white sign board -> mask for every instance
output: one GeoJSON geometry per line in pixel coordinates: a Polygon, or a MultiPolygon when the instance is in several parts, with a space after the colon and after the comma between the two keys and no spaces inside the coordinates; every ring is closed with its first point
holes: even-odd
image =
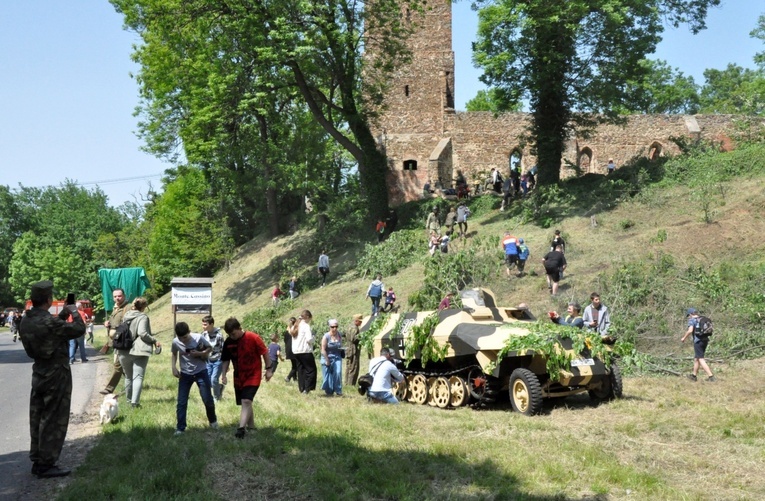
{"type": "Polygon", "coordinates": [[[212,287],[172,287],[172,305],[212,305],[212,287]]]}

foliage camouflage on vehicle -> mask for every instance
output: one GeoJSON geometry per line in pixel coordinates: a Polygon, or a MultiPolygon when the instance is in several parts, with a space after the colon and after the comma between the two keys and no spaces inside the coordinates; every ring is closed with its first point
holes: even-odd
{"type": "Polygon", "coordinates": [[[501,391],[507,390],[514,409],[528,416],[541,411],[543,398],[562,397],[587,391],[593,399],[603,400],[622,396],[622,381],[618,366],[610,361],[610,346],[604,344],[598,335],[537,321],[526,307],[498,307],[493,293],[487,289],[474,289],[461,292],[463,308],[439,311],[411,312],[378,317],[374,323],[367,316],[361,329],[375,332],[371,343],[375,354],[385,347],[392,348],[400,368],[406,376],[406,382],[397,386],[397,394],[400,399],[440,407],[457,407],[471,403],[479,405],[495,402],[501,391]]]}

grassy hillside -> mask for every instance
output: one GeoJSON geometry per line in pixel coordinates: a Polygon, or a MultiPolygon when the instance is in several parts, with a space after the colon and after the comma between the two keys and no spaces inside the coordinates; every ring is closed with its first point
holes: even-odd
{"type": "MultiPolygon", "coordinates": [[[[612,312],[615,332],[642,352],[663,356],[677,352],[676,339],[684,328],[684,309],[692,305],[715,319],[718,334],[710,354],[762,354],[751,349],[765,343],[762,335],[752,336],[752,330],[762,330],[765,301],[761,290],[765,280],[765,243],[759,236],[765,234],[765,155],[762,147],[749,147],[728,154],[698,153],[692,158],[656,163],[640,162],[623,168],[614,176],[589,175],[571,181],[532,200],[514,203],[509,211],[498,212],[499,197],[486,196],[473,200],[468,239],[454,239],[448,263],[440,254],[433,259],[427,255],[424,219],[431,205],[440,204],[445,210],[450,202],[439,199],[400,207],[402,229],[378,247],[374,234],[355,228],[343,232],[328,244],[332,271],[328,285],[319,289],[316,261],[323,245],[314,228],[271,240],[259,238],[240,249],[230,268],[217,273],[213,292],[215,316],[221,321],[234,315],[262,331],[276,318],[281,321],[307,307],[321,322],[333,316],[346,323],[354,313],[368,313],[370,303],[363,298],[373,270],[399,269],[383,277],[386,286],[393,286],[403,309],[419,289],[435,290],[428,306],[433,309],[446,290],[460,285],[458,274],[472,276],[471,286],[489,286],[506,306],[525,302],[538,317],[550,310],[564,311],[570,299],[587,305],[590,292],[599,291],[612,312]],[[549,297],[541,261],[548,248],[554,229],[560,229],[567,244],[568,267],[557,298],[549,297]],[[525,239],[531,250],[525,277],[506,277],[498,241],[505,230],[525,239]],[[271,312],[270,292],[277,280],[283,284],[291,274],[300,275],[304,294],[293,304],[271,312]],[[357,268],[357,263],[365,264],[368,274],[357,268]],[[440,281],[425,279],[437,275],[440,281]]],[[[168,334],[172,324],[167,296],[151,306],[154,329],[168,334]]],[[[188,317],[191,326],[199,323],[199,317],[188,317]]],[[[330,221],[329,225],[341,226],[343,221],[330,221]]]]}
{"type": "MultiPolygon", "coordinates": [[[[600,291],[613,316],[622,344],[640,350],[624,354],[623,362],[636,368],[688,372],[693,348],[678,341],[684,329],[683,309],[692,305],[713,315],[717,330],[709,350],[718,383],[691,382],[687,378],[634,375],[625,379],[623,399],[596,406],[585,395],[548,403],[540,416],[525,418],[501,403],[480,412],[464,406],[449,411],[410,404],[396,406],[370,405],[350,387],[341,399],[299,394],[295,385],[283,382],[287,367],[282,364],[271,382],[263,384],[255,400],[256,430],[241,441],[232,437],[239,415],[230,391],[218,407],[219,431],[207,428],[202,405],[194,391],[189,404],[189,428],[183,437],[173,437],[177,383],[170,373],[168,350],[150,360],[141,409],[123,409],[123,419],[107,428],[86,461],[60,493],[60,499],[351,499],[355,500],[750,499],[765,498],[765,482],[751,465],[761,463],[765,445],[760,418],[765,410],[761,381],[765,375],[763,360],[735,360],[762,354],[765,268],[761,235],[765,229],[765,152],[761,148],[723,157],[705,153],[686,161],[626,166],[613,179],[587,175],[500,214],[497,200],[486,196],[474,201],[469,238],[455,242],[449,257],[427,258],[423,214],[434,201],[401,207],[402,231],[384,244],[367,246],[354,234],[331,242],[331,281],[325,288],[316,288],[315,265],[320,237],[310,228],[275,240],[256,240],[241,249],[230,268],[215,275],[214,314],[219,324],[234,314],[250,326],[263,326],[307,308],[314,312],[318,333],[327,317],[339,317],[344,325],[353,313],[369,311],[364,296],[369,280],[356,267],[370,262],[395,271],[384,278],[396,289],[401,305],[423,293],[423,286],[447,287],[466,275],[495,291],[506,305],[526,302],[539,317],[551,309],[562,310],[571,298],[584,303],[592,290],[600,291]],[[554,228],[562,229],[570,265],[558,298],[549,298],[540,263],[554,228]],[[525,238],[532,249],[527,276],[507,278],[500,264],[499,237],[505,229],[525,238]],[[299,299],[276,310],[270,309],[270,291],[275,281],[295,273],[308,285],[299,299]],[[420,248],[414,255],[405,251],[413,241],[420,248]],[[711,172],[717,177],[700,183],[711,172]]],[[[163,341],[170,341],[172,318],[167,297],[151,305],[152,326],[163,341]]],[[[198,327],[199,316],[179,317],[198,327]]]]}

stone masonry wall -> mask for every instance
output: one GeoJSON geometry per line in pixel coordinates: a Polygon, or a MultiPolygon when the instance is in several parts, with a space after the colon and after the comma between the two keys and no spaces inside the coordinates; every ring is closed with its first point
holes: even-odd
{"type": "MultiPolygon", "coordinates": [[[[412,63],[400,68],[394,73],[386,101],[386,110],[380,119],[375,135],[388,158],[387,178],[391,206],[421,198],[423,185],[429,180],[434,188],[438,183],[445,187],[451,186],[458,170],[462,171],[471,186],[482,183],[493,166],[508,176],[511,159],[520,156],[521,170],[525,172],[536,164],[531,148],[520,139],[529,125],[529,115],[524,113],[508,113],[496,116],[489,112],[454,112],[454,55],[452,51],[452,17],[450,0],[433,0],[424,14],[412,15],[413,19],[420,27],[408,41],[413,52],[412,63]]],[[[605,174],[608,161],[612,158],[618,168],[637,156],[655,158],[680,151],[670,138],[685,136],[691,139],[702,139],[720,143],[726,150],[733,147],[732,137],[734,115],[635,115],[627,117],[626,125],[601,125],[588,137],[574,134],[566,143],[561,163],[561,178],[590,173],[605,174]]]]}

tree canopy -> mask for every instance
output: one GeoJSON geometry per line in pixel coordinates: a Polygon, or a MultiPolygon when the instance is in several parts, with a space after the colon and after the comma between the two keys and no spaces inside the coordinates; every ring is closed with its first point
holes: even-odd
{"type": "MultiPolygon", "coordinates": [[[[237,174],[236,179],[251,181],[257,179],[268,185],[278,183],[278,171],[283,170],[287,143],[277,141],[277,117],[283,117],[285,104],[297,97],[321,128],[354,157],[372,216],[387,212],[386,162],[370,131],[387,84],[387,77],[397,63],[409,57],[404,40],[412,27],[401,14],[403,8],[419,9],[419,0],[388,0],[365,3],[352,0],[329,0],[305,2],[295,0],[211,2],[207,0],[110,0],[125,17],[125,26],[141,35],[142,43],[137,46],[133,58],[142,66],[137,76],[144,102],[139,111],[144,119],[141,130],[150,150],[160,154],[174,153],[181,145],[189,160],[212,170],[225,168],[237,174]],[[374,47],[374,57],[363,58],[362,48],[374,47]],[[271,142],[271,152],[265,152],[263,141],[271,142]],[[264,134],[263,125],[268,124],[270,132],[264,134]]],[[[273,205],[275,193],[270,196],[270,212],[278,210],[273,205]]]]}
{"type": "Polygon", "coordinates": [[[564,142],[573,129],[583,132],[599,121],[618,121],[620,109],[628,108],[630,82],[642,82],[650,71],[643,62],[646,55],[654,52],[665,23],[673,25],[688,24],[693,32],[703,29],[708,8],[719,5],[720,0],[571,0],[564,2],[552,2],[545,0],[485,0],[476,2],[479,12],[479,29],[477,41],[474,45],[474,63],[485,71],[480,80],[489,85],[499,88],[508,108],[522,100],[529,100],[532,117],[529,133],[538,158],[540,185],[558,182],[564,142]]]}

